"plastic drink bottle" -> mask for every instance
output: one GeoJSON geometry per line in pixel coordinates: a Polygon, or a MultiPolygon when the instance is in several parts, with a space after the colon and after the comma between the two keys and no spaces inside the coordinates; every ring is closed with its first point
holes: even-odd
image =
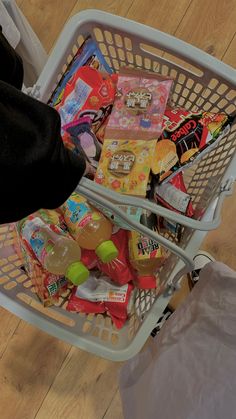
{"type": "Polygon", "coordinates": [[[137,284],[136,284],[138,288],[147,289],[156,288],[157,282],[156,272],[162,265],[165,259],[163,251],[159,244],[155,241],[135,231],[131,231],[129,239],[129,250],[130,260],[131,264],[137,272],[137,284]]]}
{"type": "Polygon", "coordinates": [[[65,221],[70,233],[80,246],[85,249],[94,250],[96,254],[103,263],[108,263],[118,256],[118,251],[111,239],[112,229],[112,224],[102,213],[90,206],[86,199],[74,192],[67,201],[63,204],[62,209],[65,221]]]}
{"type": "Polygon", "coordinates": [[[81,256],[81,250],[78,244],[71,238],[67,237],[63,231],[58,227],[54,225],[49,225],[43,222],[41,218],[37,217],[29,217],[21,222],[20,231],[21,236],[29,245],[37,258],[44,268],[51,273],[58,275],[63,275],[75,285],[79,285],[85,281],[89,276],[89,271],[80,260],[81,256]]]}

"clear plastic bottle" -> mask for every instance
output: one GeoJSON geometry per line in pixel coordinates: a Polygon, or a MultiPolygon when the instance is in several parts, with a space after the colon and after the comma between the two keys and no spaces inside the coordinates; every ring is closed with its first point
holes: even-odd
{"type": "Polygon", "coordinates": [[[71,238],[67,237],[63,231],[59,227],[46,224],[40,217],[30,217],[23,221],[20,227],[20,232],[21,236],[29,245],[37,258],[45,269],[54,274],[59,275],[65,275],[74,285],[79,285],[85,281],[89,276],[89,271],[80,260],[81,256],[81,250],[78,244],[71,238]]]}
{"type": "Polygon", "coordinates": [[[147,289],[156,288],[157,282],[157,278],[156,274],[157,270],[161,267],[165,259],[162,249],[157,242],[142,235],[142,234],[135,231],[131,231],[129,239],[129,250],[130,260],[131,264],[137,272],[137,282],[136,284],[138,288],[147,289]]]}
{"type": "Polygon", "coordinates": [[[63,204],[62,209],[65,221],[72,236],[82,248],[86,249],[95,250],[97,255],[103,263],[108,263],[118,256],[118,251],[111,239],[112,229],[112,224],[102,213],[90,206],[86,199],[74,192],[69,199],[63,204]]]}

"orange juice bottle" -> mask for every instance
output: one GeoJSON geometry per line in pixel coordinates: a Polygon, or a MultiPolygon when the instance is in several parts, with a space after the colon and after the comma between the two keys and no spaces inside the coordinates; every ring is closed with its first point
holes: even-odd
{"type": "Polygon", "coordinates": [[[26,241],[41,264],[50,273],[58,275],[63,275],[75,285],[79,285],[87,279],[89,275],[89,271],[80,260],[81,256],[81,250],[78,244],[71,238],[66,236],[62,230],[56,226],[50,225],[47,224],[38,217],[31,216],[19,223],[19,232],[22,239],[26,241]]]}
{"type": "Polygon", "coordinates": [[[137,272],[137,282],[136,284],[138,288],[147,289],[156,288],[157,284],[157,278],[156,274],[157,270],[161,267],[164,261],[164,255],[162,249],[159,244],[155,241],[145,236],[140,233],[135,231],[131,231],[129,239],[129,252],[130,260],[131,264],[137,272]]]}
{"type": "Polygon", "coordinates": [[[112,224],[102,213],[90,206],[86,199],[74,192],[66,202],[62,206],[62,210],[64,217],[66,223],[70,233],[80,246],[85,249],[95,250],[95,252],[99,258],[104,263],[108,263],[118,256],[118,251],[111,239],[112,229],[112,224]]]}

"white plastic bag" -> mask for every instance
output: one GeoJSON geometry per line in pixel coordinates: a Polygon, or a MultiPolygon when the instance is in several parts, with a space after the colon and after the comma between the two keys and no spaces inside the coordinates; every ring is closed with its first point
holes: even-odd
{"type": "Polygon", "coordinates": [[[199,283],[195,287],[187,299],[169,319],[155,339],[151,341],[147,349],[125,364],[121,371],[120,386],[125,419],[225,419],[236,419],[236,399],[235,395],[236,381],[236,273],[221,263],[215,262],[209,264],[202,270],[199,283]]]}
{"type": "Polygon", "coordinates": [[[20,33],[16,26],[14,22],[7,11],[7,10],[4,5],[0,0],[0,24],[2,27],[2,32],[12,47],[15,49],[18,44],[20,41],[20,33]]]}
{"type": "Polygon", "coordinates": [[[14,0],[2,0],[3,4],[11,17],[20,33],[20,40],[16,47],[16,50],[21,57],[23,61],[24,69],[24,84],[26,87],[33,86],[40,74],[45,64],[47,59],[47,55],[45,50],[42,45],[29,23],[16,4],[14,0]]]}

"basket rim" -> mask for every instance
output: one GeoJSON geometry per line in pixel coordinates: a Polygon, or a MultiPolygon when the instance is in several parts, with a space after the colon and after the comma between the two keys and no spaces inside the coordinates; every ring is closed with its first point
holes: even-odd
{"type": "Polygon", "coordinates": [[[158,44],[166,48],[170,49],[170,53],[172,52],[176,53],[176,55],[189,60],[196,65],[201,65],[206,69],[226,80],[230,83],[236,86],[236,69],[207,53],[199,48],[192,45],[174,36],[149,26],[124,17],[119,16],[96,9],[86,9],[72,16],[68,21],[66,25],[71,27],[71,28],[80,26],[87,23],[101,24],[101,26],[104,26],[104,22],[115,28],[119,27],[119,29],[134,36],[137,36],[144,39],[153,44],[155,43],[155,39],[158,39],[158,44]]]}

